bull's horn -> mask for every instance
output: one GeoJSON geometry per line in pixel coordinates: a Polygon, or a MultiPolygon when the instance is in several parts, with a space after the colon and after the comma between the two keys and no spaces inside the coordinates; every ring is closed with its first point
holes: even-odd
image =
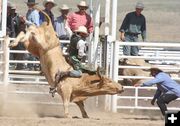
{"type": "Polygon", "coordinates": [[[47,26],[48,25],[51,23],[51,19],[50,19],[49,15],[42,10],[36,7],[33,8],[44,14],[47,22],[47,26]]]}
{"type": "Polygon", "coordinates": [[[97,70],[97,74],[101,80],[102,76],[100,71],[100,67],[98,65],[97,70]]]}

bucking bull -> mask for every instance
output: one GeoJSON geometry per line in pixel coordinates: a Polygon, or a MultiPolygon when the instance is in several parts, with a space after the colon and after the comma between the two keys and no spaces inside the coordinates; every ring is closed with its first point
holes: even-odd
{"type": "Polygon", "coordinates": [[[12,47],[16,46],[20,42],[24,43],[25,48],[32,54],[35,56],[39,57],[40,62],[42,71],[44,73],[47,80],[50,86],[52,87],[56,86],[56,89],[59,95],[61,95],[63,101],[65,118],[66,117],[71,117],[69,114],[68,110],[68,106],[70,102],[73,102],[77,104],[77,105],[80,109],[83,118],[88,118],[88,116],[84,108],[84,104],[83,101],[89,96],[93,96],[109,94],[111,95],[120,93],[123,91],[123,87],[119,84],[108,78],[99,74],[91,75],[89,75],[85,73],[79,78],[75,78],[69,77],[65,78],[58,83],[55,83],[55,76],[58,71],[65,71],[74,69],[66,62],[66,61],[64,57],[60,48],[60,44],[53,27],[50,19],[48,15],[42,11],[38,9],[40,11],[45,15],[47,21],[42,24],[42,25],[38,27],[34,25],[31,25],[28,29],[27,27],[26,33],[23,32],[19,33],[19,34],[13,42],[11,42],[9,46],[12,47]]]}

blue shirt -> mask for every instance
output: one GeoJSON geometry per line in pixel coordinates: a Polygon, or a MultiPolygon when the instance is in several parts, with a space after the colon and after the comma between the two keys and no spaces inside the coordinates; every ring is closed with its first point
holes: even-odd
{"type": "Polygon", "coordinates": [[[180,84],[179,84],[175,81],[171,79],[171,77],[167,74],[163,72],[161,72],[157,74],[154,79],[151,80],[144,83],[143,84],[142,86],[150,86],[156,84],[157,84],[157,89],[158,87],[156,94],[155,93],[155,98],[157,98],[160,94],[161,93],[167,93],[174,94],[178,97],[180,97],[180,84]]]}
{"type": "Polygon", "coordinates": [[[69,38],[70,36],[68,32],[65,27],[65,21],[63,17],[64,16],[59,16],[59,18],[58,16],[56,21],[55,19],[55,25],[54,23],[55,30],[59,38],[62,38],[60,37],[65,36],[69,38]]]}
{"type": "Polygon", "coordinates": [[[27,21],[25,23],[29,26],[33,24],[35,24],[37,26],[41,25],[39,24],[39,20],[40,16],[39,18],[39,12],[37,10],[33,9],[32,10],[28,10],[27,15],[26,13],[26,17],[27,21]]]}

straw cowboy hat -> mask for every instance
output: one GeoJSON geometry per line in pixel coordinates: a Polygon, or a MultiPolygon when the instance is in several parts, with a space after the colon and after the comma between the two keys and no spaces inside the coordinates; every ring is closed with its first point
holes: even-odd
{"type": "Polygon", "coordinates": [[[39,4],[34,1],[36,0],[29,0],[26,2],[25,3],[29,5],[32,5],[39,4]]]}
{"type": "Polygon", "coordinates": [[[16,7],[13,3],[11,7],[13,7],[10,9],[15,10],[16,10],[16,7]]]}
{"type": "Polygon", "coordinates": [[[63,4],[60,8],[59,6],[59,10],[69,10],[70,8],[65,4],[63,4]]]}
{"type": "Polygon", "coordinates": [[[135,8],[142,9],[144,9],[144,4],[141,2],[137,2],[135,8]]]}
{"type": "Polygon", "coordinates": [[[44,0],[43,3],[44,8],[45,7],[47,3],[52,3],[54,6],[58,5],[53,1],[55,0],[44,0]]]}
{"type": "Polygon", "coordinates": [[[11,9],[12,5],[8,0],[7,3],[7,7],[10,7],[11,9]]]}
{"type": "Polygon", "coordinates": [[[84,1],[80,1],[80,3],[76,5],[79,7],[79,6],[82,7],[87,7],[88,9],[88,6],[86,2],[84,1]]]}
{"type": "Polygon", "coordinates": [[[83,33],[87,35],[88,35],[87,28],[84,26],[78,26],[80,27],[76,30],[74,31],[76,32],[83,33]]]}

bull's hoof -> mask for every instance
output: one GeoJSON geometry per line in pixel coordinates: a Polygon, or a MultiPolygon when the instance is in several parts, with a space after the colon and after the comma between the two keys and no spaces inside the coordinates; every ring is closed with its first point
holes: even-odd
{"type": "Polygon", "coordinates": [[[56,88],[50,88],[49,92],[52,96],[53,97],[54,97],[56,92],[57,92],[56,88]]]}
{"type": "Polygon", "coordinates": [[[16,46],[14,45],[16,44],[12,42],[7,46],[12,47],[16,46]]]}
{"type": "Polygon", "coordinates": [[[69,114],[65,114],[65,116],[63,117],[71,119],[74,118],[69,114]]]}
{"type": "Polygon", "coordinates": [[[89,116],[87,115],[85,116],[82,117],[84,118],[89,118],[89,116]]]}

